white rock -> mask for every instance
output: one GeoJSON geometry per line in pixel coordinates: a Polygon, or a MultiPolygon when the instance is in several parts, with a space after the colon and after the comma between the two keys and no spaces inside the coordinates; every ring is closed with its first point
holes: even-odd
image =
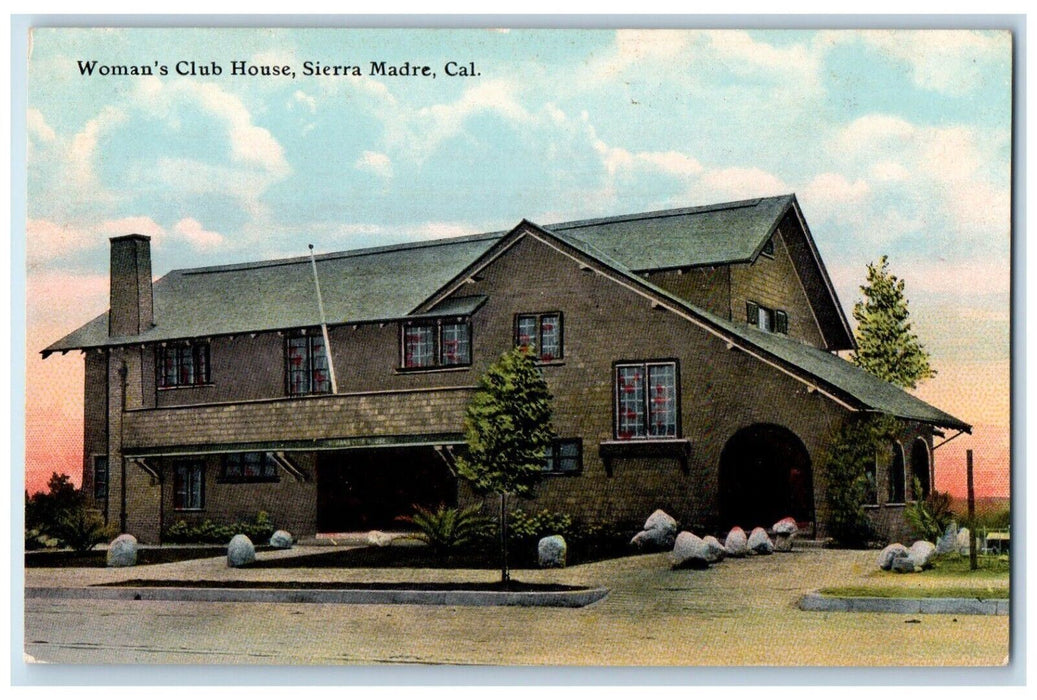
{"type": "Polygon", "coordinates": [[[702,569],[708,568],[711,558],[709,547],[703,540],[692,533],[683,530],[676,537],[671,559],[675,569],[683,568],[702,569]]]}
{"type": "Polygon", "coordinates": [[[109,545],[107,553],[107,566],[112,567],[120,567],[135,566],[137,559],[138,543],[135,537],[129,534],[121,534],[112,541],[109,545]]]}
{"type": "Polygon", "coordinates": [[[772,530],[775,534],[786,535],[795,535],[798,531],[798,526],[796,520],[791,517],[786,517],[776,523],[772,526],[772,530]]]}
{"type": "Polygon", "coordinates": [[[968,556],[970,552],[970,533],[969,529],[963,527],[958,530],[956,543],[957,545],[958,553],[962,556],[968,556]]]}
{"type": "Polygon", "coordinates": [[[673,548],[677,531],[677,521],[662,510],[655,510],[646,521],[643,530],[632,538],[631,543],[640,549],[653,550],[663,550],[673,548]]]}
{"type": "Polygon", "coordinates": [[[936,552],[938,555],[947,554],[956,551],[957,547],[957,543],[958,527],[956,522],[952,521],[947,527],[941,537],[939,537],[936,543],[936,552]]]}
{"type": "Polygon", "coordinates": [[[724,544],[727,555],[733,557],[744,557],[748,555],[747,535],[742,528],[735,526],[728,534],[725,540],[724,544]]]}
{"type": "Polygon", "coordinates": [[[284,530],[277,530],[271,537],[269,541],[270,546],[277,549],[291,549],[294,541],[292,535],[288,532],[284,530]]]}
{"type": "Polygon", "coordinates": [[[708,549],[711,562],[721,561],[724,557],[726,553],[725,547],[713,535],[708,535],[702,539],[708,549]]]}
{"type": "Polygon", "coordinates": [[[751,553],[764,555],[771,554],[774,550],[774,546],[766,532],[762,527],[756,527],[750,534],[748,540],[748,547],[751,553]]]}
{"type": "Polygon", "coordinates": [[[367,537],[367,541],[370,545],[378,547],[386,547],[391,545],[394,539],[393,535],[379,531],[373,530],[368,533],[367,537]]]}
{"type": "Polygon", "coordinates": [[[936,552],[936,546],[928,541],[920,540],[913,543],[909,550],[909,554],[915,565],[923,569],[931,568],[932,564],[932,560],[936,552]]]}
{"type": "Polygon", "coordinates": [[[892,560],[891,567],[891,571],[898,573],[913,573],[921,570],[910,556],[906,557],[899,557],[892,560]]]}
{"type": "Polygon", "coordinates": [[[250,539],[244,534],[237,534],[231,540],[228,546],[227,557],[228,566],[233,567],[240,567],[254,562],[256,559],[254,546],[250,539]]]}
{"type": "Polygon", "coordinates": [[[541,568],[564,568],[566,565],[567,551],[567,544],[564,538],[560,535],[552,535],[541,539],[538,544],[538,563],[541,568]]]}
{"type": "Polygon", "coordinates": [[[890,570],[894,559],[909,557],[909,553],[906,547],[899,543],[894,543],[889,545],[882,550],[877,558],[877,564],[881,570],[890,570]]]}

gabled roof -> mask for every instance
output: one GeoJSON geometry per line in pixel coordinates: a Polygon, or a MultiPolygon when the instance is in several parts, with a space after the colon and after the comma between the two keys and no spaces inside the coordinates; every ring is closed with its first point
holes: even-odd
{"type": "Polygon", "coordinates": [[[736,344],[772,359],[801,378],[809,379],[840,398],[847,400],[859,410],[882,412],[896,417],[969,432],[972,426],[897,387],[880,379],[834,354],[775,333],[770,333],[724,319],[695,306],[666,290],[653,284],[592,246],[567,234],[531,224],[526,225],[554,238],[620,275],[628,282],[638,286],[656,298],[705,323],[736,344]]]}

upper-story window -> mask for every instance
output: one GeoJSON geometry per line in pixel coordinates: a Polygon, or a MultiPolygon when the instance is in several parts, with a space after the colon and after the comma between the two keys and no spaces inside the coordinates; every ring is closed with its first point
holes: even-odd
{"type": "Polygon", "coordinates": [[[168,344],[158,348],[157,374],[159,388],[170,388],[202,385],[210,383],[209,343],[202,341],[194,341],[181,344],[168,344]]]}
{"type": "Polygon", "coordinates": [[[318,332],[302,330],[288,335],[286,347],[288,393],[293,396],[300,395],[330,393],[331,389],[327,355],[322,334],[318,332]]]}
{"type": "Polygon", "coordinates": [[[782,334],[788,334],[788,315],[784,310],[767,308],[753,301],[746,301],[746,319],[748,324],[757,326],[760,330],[782,334]]]}
{"type": "Polygon", "coordinates": [[[563,355],[562,316],[560,312],[537,314],[520,314],[515,317],[515,345],[524,349],[534,348],[538,359],[542,362],[549,362],[561,359],[563,355]]]}
{"type": "Polygon", "coordinates": [[[467,318],[437,319],[405,322],[401,327],[402,367],[408,369],[465,366],[471,364],[471,328],[467,318]]]}
{"type": "Polygon", "coordinates": [[[673,438],[678,436],[679,413],[678,375],[676,361],[654,362],[620,363],[615,366],[615,433],[617,440],[673,438]]]}

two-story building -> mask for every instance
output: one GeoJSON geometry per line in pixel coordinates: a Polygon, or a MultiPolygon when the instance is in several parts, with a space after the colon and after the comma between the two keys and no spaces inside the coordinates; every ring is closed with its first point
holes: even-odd
{"type": "Polygon", "coordinates": [[[825,488],[817,467],[836,428],[852,413],[879,412],[900,418],[901,435],[876,462],[873,520],[889,537],[901,535],[904,508],[916,476],[926,492],[933,482],[933,439],[970,426],[863,371],[835,354],[854,347],[853,335],[794,195],[541,226],[524,220],[510,231],[327,254],[315,258],[328,327],[325,341],[310,257],[171,271],[152,283],[149,239],[138,234],[111,239],[111,309],[41,352],[83,351],[86,361],[83,484],[110,521],[146,542],[159,542],[162,530],[180,519],[230,521],[267,511],[277,525],[298,535],[389,528],[415,504],[464,503],[474,498],[452,471],[454,454],[463,447],[462,416],[482,372],[515,344],[531,346],[553,395],[555,441],[532,507],[564,512],[590,523],[637,523],[658,507],[700,532],[770,524],[787,515],[823,531],[825,488]]]}

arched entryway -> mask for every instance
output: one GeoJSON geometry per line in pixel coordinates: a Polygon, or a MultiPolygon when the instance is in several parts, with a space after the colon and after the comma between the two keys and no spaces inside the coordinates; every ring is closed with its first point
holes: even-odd
{"type": "Polygon", "coordinates": [[[915,479],[920,486],[920,493],[914,493],[914,498],[921,499],[927,498],[931,491],[931,457],[929,448],[924,439],[918,437],[912,445],[911,458],[912,488],[915,479]]]}
{"type": "Polygon", "coordinates": [[[784,517],[791,516],[801,523],[809,523],[814,521],[814,506],[811,462],[809,454],[802,442],[793,432],[781,426],[770,424],[754,424],[738,431],[727,442],[721,454],[719,474],[720,515],[722,529],[738,525],[746,529],[758,526],[767,528],[784,517]]]}

